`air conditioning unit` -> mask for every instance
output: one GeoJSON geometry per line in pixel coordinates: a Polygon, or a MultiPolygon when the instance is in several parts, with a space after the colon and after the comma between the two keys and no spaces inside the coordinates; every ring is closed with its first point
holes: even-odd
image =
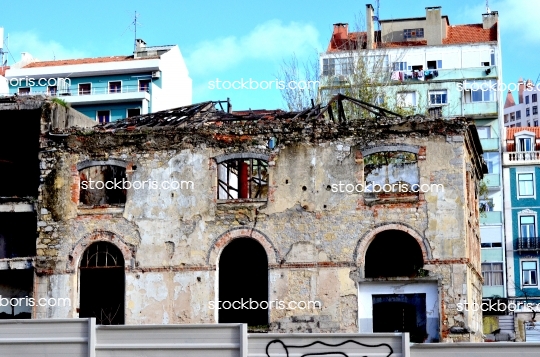
{"type": "Polygon", "coordinates": [[[152,74],[152,78],[155,79],[160,78],[161,73],[158,69],[158,71],[153,71],[152,74]]]}

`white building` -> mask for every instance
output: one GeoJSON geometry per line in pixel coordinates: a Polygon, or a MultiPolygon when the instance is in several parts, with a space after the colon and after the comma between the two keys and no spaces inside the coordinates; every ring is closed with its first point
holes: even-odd
{"type": "MultiPolygon", "coordinates": [[[[334,24],[333,32],[326,52],[320,55],[321,91],[322,98],[339,93],[362,99],[366,86],[376,91],[365,97],[366,102],[371,99],[373,104],[410,114],[430,115],[444,118],[467,117],[475,120],[489,173],[483,177],[489,193],[481,198],[480,216],[482,249],[481,253],[482,271],[478,273],[484,276],[483,298],[506,297],[505,258],[503,232],[503,207],[501,178],[500,145],[503,115],[502,110],[503,96],[497,89],[497,81],[502,81],[502,62],[498,17],[498,12],[488,10],[477,24],[451,25],[449,17],[442,14],[441,7],[426,7],[425,17],[379,20],[380,31],[376,31],[373,5],[368,4],[366,10],[366,32],[349,32],[348,25],[343,23],[334,24]],[[360,77],[355,77],[360,70],[360,77]]],[[[371,296],[359,297],[370,301],[371,296]]],[[[478,253],[471,253],[474,259],[478,253]]]]}
{"type": "Polygon", "coordinates": [[[538,100],[540,90],[540,86],[534,84],[529,78],[525,83],[521,77],[518,83],[518,103],[515,102],[512,92],[508,90],[504,107],[504,126],[509,127],[539,127],[538,100]]]}
{"type": "Polygon", "coordinates": [[[48,61],[36,61],[29,53],[23,53],[21,60],[6,71],[10,94],[43,94],[60,97],[80,112],[99,122],[108,122],[132,116],[145,114],[192,104],[192,81],[178,45],[147,47],[145,41],[137,40],[137,46],[134,55],[48,61]]]}

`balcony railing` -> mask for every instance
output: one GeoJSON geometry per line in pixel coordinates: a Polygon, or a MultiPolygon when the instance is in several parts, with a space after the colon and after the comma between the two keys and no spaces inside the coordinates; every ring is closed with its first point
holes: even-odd
{"type": "Polygon", "coordinates": [[[29,93],[19,94],[17,95],[35,95],[62,96],[75,96],[98,95],[111,95],[123,93],[149,92],[149,87],[141,87],[137,85],[130,86],[126,85],[119,88],[100,88],[82,89],[76,88],[63,90],[51,91],[43,90],[45,91],[39,91],[33,90],[29,93]]]}
{"type": "Polygon", "coordinates": [[[499,149],[499,143],[500,139],[498,138],[482,138],[484,139],[480,139],[483,151],[495,151],[499,149]]]}
{"type": "Polygon", "coordinates": [[[500,175],[498,174],[485,174],[483,179],[485,183],[488,188],[496,188],[500,187],[500,175]]]}
{"type": "Polygon", "coordinates": [[[518,240],[517,244],[518,244],[517,250],[520,251],[540,251],[540,238],[538,237],[519,237],[518,240]]]}
{"type": "Polygon", "coordinates": [[[487,225],[495,225],[502,224],[502,212],[498,211],[485,211],[480,213],[480,224],[487,225]]]}
{"type": "Polygon", "coordinates": [[[517,151],[515,152],[510,152],[504,153],[504,157],[505,161],[510,162],[521,162],[540,161],[540,151],[517,151]]]}

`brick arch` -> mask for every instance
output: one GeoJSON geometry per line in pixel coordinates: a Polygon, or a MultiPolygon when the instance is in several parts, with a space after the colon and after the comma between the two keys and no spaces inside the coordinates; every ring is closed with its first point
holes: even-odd
{"type": "Polygon", "coordinates": [[[359,268],[365,266],[365,255],[370,244],[380,232],[391,230],[398,230],[407,233],[417,241],[422,252],[422,255],[424,262],[432,259],[431,250],[429,243],[421,234],[411,227],[403,223],[390,223],[386,224],[380,224],[360,238],[355,249],[354,256],[354,260],[359,268]]]}
{"type": "Polygon", "coordinates": [[[131,259],[134,258],[135,251],[135,247],[125,242],[120,236],[108,231],[94,231],[80,239],[74,246],[70,255],[69,270],[74,271],[78,269],[80,260],[85,250],[93,243],[102,241],[114,244],[121,251],[124,258],[124,263],[125,267],[131,266],[131,259]]]}
{"type": "Polygon", "coordinates": [[[213,266],[217,266],[219,258],[225,247],[233,240],[239,238],[251,238],[259,242],[266,252],[268,260],[268,264],[278,264],[280,260],[280,256],[279,253],[270,240],[265,234],[253,228],[247,227],[241,227],[239,228],[234,228],[227,231],[218,237],[213,241],[210,249],[207,255],[206,263],[213,266]]]}

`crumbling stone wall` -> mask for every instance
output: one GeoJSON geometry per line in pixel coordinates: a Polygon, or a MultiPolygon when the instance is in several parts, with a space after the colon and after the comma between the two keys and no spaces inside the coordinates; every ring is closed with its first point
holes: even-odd
{"type": "Polygon", "coordinates": [[[440,338],[445,341],[481,340],[481,312],[459,312],[456,304],[461,301],[481,302],[480,250],[477,207],[476,184],[481,175],[481,163],[469,123],[463,119],[452,121],[414,118],[406,120],[359,121],[341,125],[320,119],[234,123],[166,129],[131,128],[115,131],[93,130],[64,132],[64,136],[47,136],[40,156],[43,181],[38,199],[40,232],[37,247],[37,296],[70,297],[75,305],[67,309],[38,309],[36,317],[77,317],[79,260],[85,247],[97,240],[110,240],[123,252],[126,263],[126,324],[164,323],[200,323],[217,322],[216,310],[210,309],[208,303],[217,299],[219,254],[232,239],[248,236],[257,240],[267,252],[269,268],[269,300],[309,300],[321,302],[321,309],[270,310],[270,330],[278,332],[359,332],[358,295],[363,283],[400,284],[431,282],[438,287],[440,338]],[[363,150],[387,146],[416,148],[420,184],[444,184],[444,192],[430,192],[406,197],[391,195],[380,201],[368,201],[364,194],[332,192],[332,184],[362,182],[364,178],[363,150]],[[193,190],[128,190],[124,207],[102,205],[90,208],[79,206],[80,188],[78,164],[89,159],[103,164],[118,159],[125,163],[127,179],[132,181],[157,180],[193,181],[193,190]],[[215,157],[233,153],[257,153],[269,156],[269,186],[267,202],[223,202],[217,200],[217,167],[215,157]],[[377,279],[364,277],[365,253],[376,233],[388,229],[404,231],[414,237],[423,251],[425,276],[377,279]],[[267,144],[272,137],[279,144],[272,150],[267,144]]]}

